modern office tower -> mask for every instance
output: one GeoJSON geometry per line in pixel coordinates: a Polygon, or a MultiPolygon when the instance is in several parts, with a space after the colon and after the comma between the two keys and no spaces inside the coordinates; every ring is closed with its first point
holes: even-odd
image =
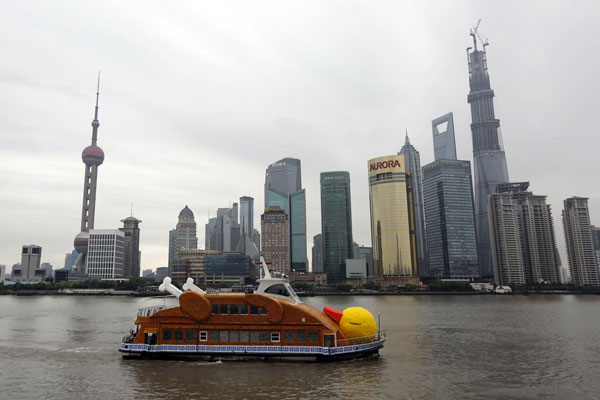
{"type": "Polygon", "coordinates": [[[434,160],[457,160],[453,116],[451,112],[432,120],[432,128],[434,144],[434,160]]]}
{"type": "Polygon", "coordinates": [[[211,235],[216,226],[217,220],[216,216],[212,218],[209,218],[208,222],[205,226],[205,249],[212,249],[211,246],[211,235]]]}
{"type": "Polygon", "coordinates": [[[123,277],[140,277],[140,253],[139,249],[140,239],[140,232],[139,225],[142,221],[132,216],[120,221],[125,225],[118,229],[124,233],[124,273],[123,277]]]}
{"type": "Polygon", "coordinates": [[[376,157],[375,158],[368,161],[369,192],[370,206],[371,230],[374,270],[375,276],[418,276],[414,223],[413,202],[413,190],[410,173],[406,172],[404,155],[376,157]]]}
{"type": "Polygon", "coordinates": [[[275,162],[268,166],[265,177],[265,208],[275,205],[276,206],[281,206],[278,204],[272,204],[268,195],[269,190],[272,185],[283,191],[292,193],[302,190],[301,177],[301,162],[299,159],[291,158],[285,158],[275,162]]]}
{"type": "Polygon", "coordinates": [[[176,226],[176,246],[175,250],[176,252],[181,249],[197,249],[197,234],[196,230],[197,226],[195,220],[192,210],[186,205],[179,214],[178,218],[178,222],[176,226]]]}
{"type": "Polygon", "coordinates": [[[408,135],[406,133],[405,144],[397,155],[403,155],[404,157],[406,171],[411,175],[413,191],[415,233],[417,249],[417,254],[418,270],[421,275],[427,275],[428,265],[428,254],[426,238],[424,209],[423,191],[420,158],[420,153],[410,144],[408,135]]]}
{"type": "Polygon", "coordinates": [[[270,207],[280,207],[289,216],[290,228],[289,237],[290,235],[290,262],[292,269],[298,272],[307,272],[308,268],[306,241],[306,210],[305,191],[304,189],[291,193],[285,191],[271,185],[268,190],[268,194],[270,207]]]}
{"type": "Polygon", "coordinates": [[[265,208],[276,206],[281,207],[285,211],[289,218],[290,224],[290,243],[291,249],[290,260],[292,269],[299,272],[308,272],[306,225],[306,198],[305,191],[302,187],[301,178],[301,163],[299,159],[289,158],[285,158],[268,166],[265,177],[265,208]]]}
{"type": "Polygon", "coordinates": [[[92,122],[92,136],[91,145],[85,148],[82,153],[82,160],[85,164],[84,186],[81,225],[80,233],[74,238],[74,246],[79,255],[76,262],[77,272],[81,274],[86,274],[86,265],[89,236],[89,230],[94,229],[96,199],[97,177],[98,167],[104,162],[104,152],[97,144],[97,136],[99,124],[98,117],[99,81],[99,76],[98,81],[94,119],[92,122]]]}
{"type": "Polygon", "coordinates": [[[591,227],[592,231],[592,236],[594,244],[594,247],[597,263],[600,269],[600,227],[597,227],[592,225],[591,227]]]}
{"type": "Polygon", "coordinates": [[[478,49],[476,35],[472,32],[474,47],[467,49],[468,57],[470,91],[468,95],[468,103],[470,104],[472,120],[471,128],[472,132],[474,171],[474,188],[476,227],[478,239],[478,258],[481,277],[485,279],[491,279],[493,275],[493,268],[487,210],[488,196],[496,192],[496,185],[509,182],[509,178],[505,154],[501,137],[499,130],[500,122],[495,116],[493,103],[494,93],[490,86],[490,81],[487,67],[486,50],[487,43],[481,43],[482,49],[478,49]]]}
{"type": "Polygon", "coordinates": [[[428,276],[439,278],[467,278],[471,279],[479,277],[472,185],[471,170],[469,161],[439,159],[423,167],[423,189],[425,209],[425,219],[429,267],[428,276]]]}
{"type": "Polygon", "coordinates": [[[323,260],[323,253],[322,234],[319,233],[313,237],[312,258],[312,268],[311,273],[322,273],[324,269],[323,260]]]}
{"type": "Polygon", "coordinates": [[[168,275],[172,274],[172,270],[173,260],[174,260],[176,255],[177,233],[176,229],[171,229],[173,230],[169,230],[168,255],[168,275]]]}
{"type": "Polygon", "coordinates": [[[261,247],[261,236],[258,230],[256,229],[254,229],[252,239],[257,249],[260,249],[261,247]]]}
{"type": "Polygon", "coordinates": [[[6,265],[0,265],[0,283],[4,282],[4,281],[6,277],[6,265]]]}
{"type": "Polygon", "coordinates": [[[22,248],[22,256],[19,268],[13,267],[11,279],[16,282],[41,282],[44,278],[45,274],[45,270],[40,268],[40,265],[42,249],[40,246],[32,245],[24,245],[22,248]]]}
{"type": "Polygon", "coordinates": [[[356,259],[362,259],[366,260],[367,276],[373,276],[373,255],[371,247],[361,246],[355,243],[354,245],[353,258],[356,259]]]}
{"type": "Polygon", "coordinates": [[[560,275],[558,253],[556,246],[551,208],[546,202],[546,196],[535,195],[527,191],[530,182],[518,182],[497,185],[497,193],[490,196],[488,211],[495,281],[500,285],[531,283],[536,284],[545,282],[560,283],[560,275]]]}
{"type": "Polygon", "coordinates": [[[43,269],[44,271],[44,279],[48,278],[53,276],[53,266],[49,263],[46,262],[41,264],[40,269],[43,269]]]}
{"type": "Polygon", "coordinates": [[[572,197],[564,200],[564,209],[562,213],[570,272],[574,284],[578,286],[591,285],[600,285],[598,265],[595,255],[587,198],[579,197],[572,197]]]}
{"type": "Polygon", "coordinates": [[[240,252],[240,226],[238,222],[238,203],[233,203],[233,206],[229,208],[217,208],[217,219],[215,227],[211,232],[210,241],[210,249],[216,250],[220,250],[224,252],[240,252]]]}
{"type": "Polygon", "coordinates": [[[91,277],[95,277],[103,279],[111,279],[124,277],[124,259],[125,233],[117,229],[94,229],[89,231],[89,241],[87,263],[87,274],[91,277]]]}
{"type": "Polygon", "coordinates": [[[320,173],[321,206],[323,263],[323,267],[330,283],[337,283],[345,279],[341,272],[341,265],[345,263],[345,259],[351,259],[353,255],[352,223],[351,206],[350,179],[349,173],[345,171],[335,171],[320,173]]]}
{"type": "Polygon", "coordinates": [[[261,218],[262,255],[266,263],[271,263],[270,270],[289,275],[291,269],[290,266],[289,217],[282,208],[274,206],[267,208],[261,218]]]}
{"type": "Polygon", "coordinates": [[[240,243],[239,248],[241,253],[249,256],[255,260],[260,260],[259,248],[254,241],[254,205],[253,207],[254,199],[248,196],[244,196],[240,198],[240,243]]]}
{"type": "Polygon", "coordinates": [[[168,273],[168,267],[157,267],[155,274],[155,281],[157,282],[161,282],[163,281],[165,277],[169,276],[168,273]]]}

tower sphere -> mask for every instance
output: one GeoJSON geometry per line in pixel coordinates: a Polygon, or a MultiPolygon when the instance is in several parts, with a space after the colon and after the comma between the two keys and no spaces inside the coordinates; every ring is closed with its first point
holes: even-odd
{"type": "Polygon", "coordinates": [[[91,145],[85,148],[82,153],[82,158],[83,162],[87,165],[102,165],[104,158],[104,152],[99,146],[91,145]]]}
{"type": "Polygon", "coordinates": [[[89,232],[81,232],[75,237],[74,241],[74,245],[75,249],[78,253],[83,254],[87,253],[89,238],[89,232]]]}

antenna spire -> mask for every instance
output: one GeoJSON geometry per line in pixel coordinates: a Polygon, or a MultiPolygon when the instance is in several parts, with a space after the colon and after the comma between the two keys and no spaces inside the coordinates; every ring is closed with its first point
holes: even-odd
{"type": "Polygon", "coordinates": [[[406,127],[405,134],[405,144],[408,145],[410,144],[410,141],[409,140],[407,128],[406,127]]]}
{"type": "Polygon", "coordinates": [[[93,131],[92,136],[92,145],[96,147],[97,139],[97,132],[99,125],[98,116],[98,112],[99,92],[100,76],[100,72],[99,70],[98,75],[97,87],[96,100],[94,118],[92,122],[93,131]]]}

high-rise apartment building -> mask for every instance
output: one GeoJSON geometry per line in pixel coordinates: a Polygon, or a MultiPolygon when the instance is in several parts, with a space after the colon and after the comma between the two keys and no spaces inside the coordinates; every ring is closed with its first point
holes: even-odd
{"type": "Polygon", "coordinates": [[[594,244],[594,248],[596,256],[597,263],[600,269],[600,227],[597,227],[592,225],[591,230],[592,228],[592,236],[594,244]]]}
{"type": "Polygon", "coordinates": [[[471,169],[469,161],[446,159],[440,159],[423,167],[423,189],[424,195],[426,232],[429,263],[428,276],[439,278],[474,278],[479,277],[479,273],[477,257],[477,249],[472,188],[471,169]]]}
{"type": "Polygon", "coordinates": [[[413,191],[413,198],[415,233],[417,252],[418,271],[422,275],[427,275],[428,267],[428,255],[425,226],[424,207],[423,190],[420,159],[420,155],[414,146],[410,144],[408,135],[406,133],[405,144],[397,155],[403,155],[404,157],[406,172],[410,173],[413,191]]]}
{"type": "Polygon", "coordinates": [[[341,267],[347,259],[351,259],[353,255],[352,222],[351,207],[350,177],[348,172],[343,171],[320,173],[321,203],[322,236],[323,256],[323,266],[329,283],[338,283],[346,278],[342,275],[341,267]]]}
{"type": "Polygon", "coordinates": [[[598,265],[594,249],[588,204],[588,199],[583,197],[572,197],[564,200],[564,208],[562,213],[570,272],[573,283],[578,286],[591,285],[600,285],[598,265]]]}
{"type": "Polygon", "coordinates": [[[140,263],[140,258],[141,254],[139,249],[140,243],[140,232],[139,225],[142,221],[132,216],[120,221],[123,222],[123,227],[118,229],[124,233],[124,261],[123,270],[124,268],[123,277],[140,277],[141,266],[140,263]]]}
{"type": "Polygon", "coordinates": [[[91,277],[95,277],[105,279],[124,278],[125,233],[116,229],[92,229],[89,236],[87,274],[91,277]]]}
{"type": "Polygon", "coordinates": [[[312,266],[311,273],[322,273],[324,268],[323,263],[323,253],[322,234],[320,233],[313,237],[312,258],[312,266]]]}
{"type": "Polygon", "coordinates": [[[271,264],[269,269],[283,274],[289,275],[291,269],[290,265],[289,218],[282,208],[275,206],[266,209],[261,219],[262,255],[266,262],[271,264]]]}
{"type": "Polygon", "coordinates": [[[11,277],[12,281],[19,282],[41,282],[44,278],[45,274],[45,270],[40,268],[42,249],[40,246],[32,245],[22,245],[21,261],[20,265],[16,268],[13,266],[11,277]]]}
{"type": "Polygon", "coordinates": [[[518,182],[497,185],[497,192],[489,197],[488,211],[495,281],[499,285],[522,284],[526,283],[535,284],[547,282],[552,283],[560,283],[560,277],[558,253],[556,246],[551,208],[546,202],[546,196],[535,195],[527,191],[530,182],[518,182]]]}
{"type": "Polygon", "coordinates": [[[375,276],[414,276],[418,275],[413,206],[413,189],[410,174],[406,172],[404,155],[378,157],[368,161],[370,212],[374,270],[375,276]]]}
{"type": "Polygon", "coordinates": [[[197,244],[198,242],[196,229],[197,227],[192,210],[186,205],[180,212],[178,218],[178,222],[176,226],[176,247],[175,251],[182,249],[197,249],[197,244]]]}
{"type": "Polygon", "coordinates": [[[457,160],[454,126],[453,118],[453,114],[451,112],[432,120],[432,127],[434,146],[434,160],[457,160]]]}
{"type": "Polygon", "coordinates": [[[471,110],[472,122],[471,126],[472,134],[474,166],[474,189],[476,228],[478,239],[478,258],[481,277],[490,280],[493,276],[493,267],[487,206],[488,196],[495,193],[497,184],[509,182],[506,158],[500,133],[500,121],[495,117],[493,101],[494,92],[491,88],[487,65],[486,43],[481,43],[483,49],[479,50],[476,35],[472,32],[474,47],[468,49],[469,83],[470,89],[468,100],[471,110]]]}

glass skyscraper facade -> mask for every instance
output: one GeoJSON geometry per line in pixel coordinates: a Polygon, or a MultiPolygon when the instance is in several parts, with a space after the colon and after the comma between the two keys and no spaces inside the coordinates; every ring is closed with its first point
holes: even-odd
{"type": "Polygon", "coordinates": [[[285,192],[296,192],[302,189],[301,178],[301,162],[299,159],[289,158],[284,158],[269,165],[266,171],[265,178],[265,208],[273,206],[281,206],[278,204],[274,204],[270,203],[270,198],[268,194],[270,186],[273,186],[285,192]]]}
{"type": "Polygon", "coordinates": [[[423,167],[423,183],[427,244],[429,260],[429,276],[440,278],[475,278],[479,276],[472,185],[471,170],[469,161],[453,160],[438,160],[423,167]]]}
{"type": "Polygon", "coordinates": [[[404,155],[378,157],[368,161],[369,193],[374,272],[376,276],[418,276],[416,241],[415,236],[413,198],[413,192],[410,174],[406,172],[404,155]]]}
{"type": "Polygon", "coordinates": [[[323,265],[324,271],[327,275],[328,282],[337,283],[344,279],[341,275],[341,265],[348,259],[353,258],[352,220],[351,211],[350,180],[349,172],[344,171],[320,173],[321,202],[322,238],[323,254],[323,265]]]}

